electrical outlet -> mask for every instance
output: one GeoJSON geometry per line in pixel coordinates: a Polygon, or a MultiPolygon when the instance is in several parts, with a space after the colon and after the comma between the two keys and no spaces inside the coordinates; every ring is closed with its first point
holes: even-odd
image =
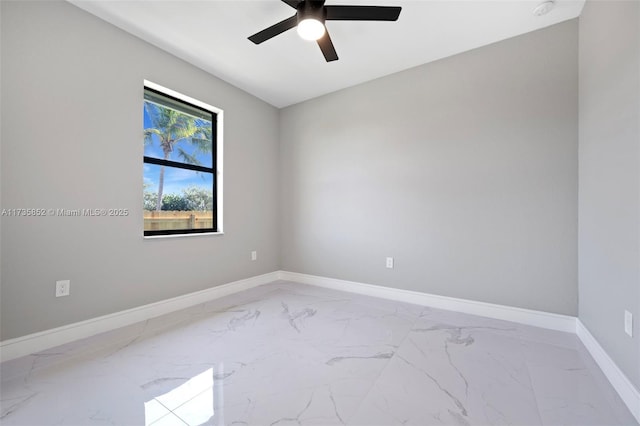
{"type": "Polygon", "coordinates": [[[59,280],[61,281],[56,281],[56,286],[55,297],[69,296],[70,292],[70,280],[59,280]]]}
{"type": "Polygon", "coordinates": [[[625,333],[629,335],[631,338],[633,335],[633,319],[632,314],[628,311],[625,310],[624,317],[624,327],[625,333]]]}
{"type": "Polygon", "coordinates": [[[394,267],[394,258],[392,257],[387,257],[386,260],[386,268],[393,269],[394,267]]]}
{"type": "Polygon", "coordinates": [[[251,254],[251,259],[252,261],[256,261],[257,259],[257,251],[252,251],[251,254]]]}

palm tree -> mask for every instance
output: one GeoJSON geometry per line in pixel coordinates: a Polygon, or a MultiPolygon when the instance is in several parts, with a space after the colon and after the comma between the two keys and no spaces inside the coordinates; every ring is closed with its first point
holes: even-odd
{"type": "MultiPolygon", "coordinates": [[[[160,106],[154,103],[145,101],[144,106],[154,126],[144,129],[145,144],[152,144],[157,139],[163,151],[164,159],[168,160],[172,152],[176,150],[180,159],[189,164],[200,165],[195,153],[210,153],[212,149],[212,123],[172,109],[160,106]],[[194,154],[189,154],[180,146],[175,146],[182,141],[187,141],[196,147],[194,154]],[[153,138],[154,134],[157,138],[153,138]]],[[[162,205],[165,165],[161,165],[158,184],[158,195],[155,209],[160,212],[162,205]]]]}

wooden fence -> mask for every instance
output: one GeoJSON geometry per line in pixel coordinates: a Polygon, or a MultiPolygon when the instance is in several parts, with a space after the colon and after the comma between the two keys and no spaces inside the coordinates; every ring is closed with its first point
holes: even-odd
{"type": "Polygon", "coordinates": [[[144,230],[157,230],[194,229],[213,228],[213,212],[209,211],[150,211],[144,210],[144,230]]]}

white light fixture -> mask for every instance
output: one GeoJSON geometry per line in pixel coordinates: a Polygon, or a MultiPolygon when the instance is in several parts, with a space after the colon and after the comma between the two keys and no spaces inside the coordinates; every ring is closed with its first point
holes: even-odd
{"type": "Polygon", "coordinates": [[[548,13],[554,8],[555,4],[556,3],[552,0],[548,0],[550,1],[544,1],[534,8],[533,13],[536,16],[542,16],[548,13]]]}
{"type": "Polygon", "coordinates": [[[307,18],[300,21],[297,26],[297,31],[301,38],[312,41],[320,39],[324,35],[326,30],[324,24],[318,20],[313,18],[307,18]]]}

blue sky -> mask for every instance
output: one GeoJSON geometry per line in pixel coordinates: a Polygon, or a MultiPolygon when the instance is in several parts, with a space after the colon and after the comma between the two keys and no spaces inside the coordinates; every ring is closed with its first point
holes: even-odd
{"type": "MultiPolygon", "coordinates": [[[[194,186],[202,188],[210,191],[212,187],[212,176],[207,173],[200,173],[189,170],[166,167],[165,172],[163,193],[168,194],[172,193],[181,194],[183,188],[194,186]]],[[[177,154],[179,148],[181,148],[190,155],[195,155],[202,166],[211,166],[212,160],[210,153],[205,153],[197,152],[188,140],[183,140],[174,145],[174,150],[170,155],[169,159],[175,161],[183,161],[177,154]]],[[[157,192],[160,166],[149,164],[144,164],[144,182],[147,186],[146,191],[157,192]]],[[[155,142],[151,144],[145,144],[144,155],[156,158],[164,158],[164,154],[158,140],[157,136],[153,136],[155,142]]],[[[144,120],[143,124],[144,129],[153,127],[152,122],[145,108],[143,108],[144,120]]]]}

